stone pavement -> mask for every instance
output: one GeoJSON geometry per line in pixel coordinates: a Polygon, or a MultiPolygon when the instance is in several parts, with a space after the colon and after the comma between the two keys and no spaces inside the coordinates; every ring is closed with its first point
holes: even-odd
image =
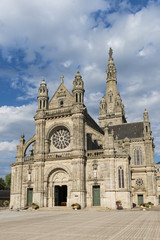
{"type": "Polygon", "coordinates": [[[0,211],[0,239],[3,240],[69,240],[113,240],[132,240],[136,239],[141,240],[160,240],[160,211],[146,211],[144,212],[140,210],[136,211],[127,211],[123,210],[119,211],[86,211],[82,210],[78,211],[54,211],[52,210],[48,211],[44,210],[34,211],[22,211],[18,212],[6,210],[7,211],[0,211]]]}

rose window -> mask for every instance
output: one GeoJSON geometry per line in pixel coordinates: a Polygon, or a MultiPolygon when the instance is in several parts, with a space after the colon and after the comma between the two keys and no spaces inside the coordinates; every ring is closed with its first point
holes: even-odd
{"type": "Polygon", "coordinates": [[[56,148],[61,149],[63,149],[67,147],[70,143],[70,133],[68,129],[66,128],[61,128],[57,130],[53,133],[53,144],[56,148]]]}
{"type": "Polygon", "coordinates": [[[139,177],[136,181],[136,184],[139,186],[143,185],[143,180],[140,178],[139,177]]]}

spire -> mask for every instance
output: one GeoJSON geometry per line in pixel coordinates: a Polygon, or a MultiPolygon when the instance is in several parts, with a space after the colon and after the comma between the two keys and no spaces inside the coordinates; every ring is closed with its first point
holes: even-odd
{"type": "Polygon", "coordinates": [[[107,68],[106,72],[107,76],[105,77],[107,77],[107,81],[116,81],[117,83],[116,74],[116,69],[113,58],[112,59],[113,52],[112,48],[110,48],[109,53],[108,70],[107,68]]]}
{"type": "Polygon", "coordinates": [[[110,48],[109,53],[109,59],[113,59],[112,58],[113,51],[112,48],[110,48]]]}
{"type": "Polygon", "coordinates": [[[117,88],[117,84],[116,69],[113,58],[113,51],[111,47],[109,50],[109,54],[108,67],[106,71],[106,79],[107,83],[106,90],[105,98],[101,100],[100,107],[99,123],[102,128],[104,128],[106,124],[112,125],[115,124],[120,124],[126,122],[124,107],[123,103],[117,88]]]}

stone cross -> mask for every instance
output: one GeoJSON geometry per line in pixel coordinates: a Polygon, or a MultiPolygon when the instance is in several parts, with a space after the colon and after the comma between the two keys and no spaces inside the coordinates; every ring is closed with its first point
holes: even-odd
{"type": "Polygon", "coordinates": [[[62,74],[61,76],[61,83],[63,83],[63,80],[64,76],[62,74]]]}

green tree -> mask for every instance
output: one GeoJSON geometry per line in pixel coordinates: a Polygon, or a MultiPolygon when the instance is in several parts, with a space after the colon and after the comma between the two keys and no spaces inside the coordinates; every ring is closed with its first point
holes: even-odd
{"type": "Polygon", "coordinates": [[[9,175],[8,173],[5,177],[5,187],[6,189],[10,189],[11,185],[11,172],[9,175]]]}
{"type": "Polygon", "coordinates": [[[5,184],[6,186],[4,179],[2,178],[0,178],[0,190],[4,190],[5,188],[5,184]]]}

